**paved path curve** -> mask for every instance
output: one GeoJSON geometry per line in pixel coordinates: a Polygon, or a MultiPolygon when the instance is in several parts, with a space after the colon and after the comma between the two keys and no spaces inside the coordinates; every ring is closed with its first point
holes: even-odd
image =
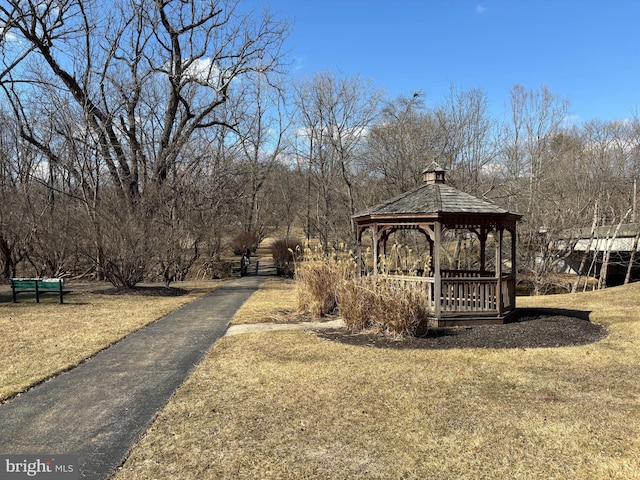
{"type": "Polygon", "coordinates": [[[131,335],[77,367],[46,382],[0,406],[0,454],[79,455],[80,479],[106,480],[126,458],[129,451],[176,390],[211,347],[225,332],[229,322],[238,308],[256,291],[264,277],[254,276],[229,281],[204,298],[194,301],[131,335]]]}

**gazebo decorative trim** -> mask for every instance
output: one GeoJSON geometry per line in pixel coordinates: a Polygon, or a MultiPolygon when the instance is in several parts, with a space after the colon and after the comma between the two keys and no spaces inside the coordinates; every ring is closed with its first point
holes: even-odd
{"type": "Polygon", "coordinates": [[[399,230],[417,230],[423,233],[429,242],[431,258],[430,276],[394,276],[391,280],[406,288],[424,288],[427,292],[433,319],[430,326],[442,326],[490,323],[502,323],[515,308],[516,227],[521,216],[491,203],[455,189],[445,183],[445,171],[435,162],[423,171],[423,184],[411,190],[351,216],[355,225],[358,262],[362,269],[362,238],[365,231],[370,230],[372,239],[373,267],[370,274],[379,275],[379,255],[386,252],[386,244],[390,235],[399,230]],[[440,250],[443,232],[448,229],[465,229],[476,234],[480,242],[479,270],[446,270],[441,268],[440,250]],[[486,257],[487,238],[493,236],[495,247],[495,271],[488,271],[486,257]],[[511,235],[510,273],[503,270],[503,255],[505,231],[511,235]]]}

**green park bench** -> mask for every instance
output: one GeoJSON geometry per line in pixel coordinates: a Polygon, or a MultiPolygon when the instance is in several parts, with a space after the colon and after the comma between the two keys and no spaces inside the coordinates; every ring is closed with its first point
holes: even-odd
{"type": "Polygon", "coordinates": [[[36,296],[36,303],[39,303],[41,294],[48,293],[55,293],[59,295],[59,302],[63,304],[63,295],[69,291],[64,291],[64,280],[60,278],[13,278],[11,280],[10,279],[13,297],[13,302],[17,303],[16,293],[27,292],[35,292],[36,296]]]}

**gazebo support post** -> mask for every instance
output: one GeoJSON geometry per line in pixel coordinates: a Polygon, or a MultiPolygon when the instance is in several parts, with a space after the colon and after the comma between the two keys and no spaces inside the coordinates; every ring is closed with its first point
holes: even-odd
{"type": "Polygon", "coordinates": [[[434,276],[430,275],[433,271],[433,266],[434,244],[434,232],[431,227],[427,224],[418,224],[418,230],[425,235],[425,237],[429,245],[429,255],[430,263],[428,267],[424,271],[425,276],[434,276]]]}
{"type": "Polygon", "coordinates": [[[362,252],[362,235],[364,231],[360,226],[357,226],[356,237],[356,247],[357,269],[357,275],[358,277],[362,276],[363,263],[362,252]]]}
{"type": "Polygon", "coordinates": [[[379,264],[379,260],[378,258],[379,254],[380,240],[380,228],[377,224],[373,224],[371,228],[372,232],[373,256],[373,275],[376,276],[378,275],[379,264]]]}
{"type": "Polygon", "coordinates": [[[511,265],[509,287],[510,287],[509,294],[509,308],[513,310],[515,309],[516,301],[516,247],[516,228],[515,226],[512,228],[507,229],[509,230],[511,237],[511,265]]]}
{"type": "Polygon", "coordinates": [[[481,227],[479,235],[480,245],[480,275],[481,277],[485,276],[486,272],[486,242],[488,237],[488,233],[486,227],[481,227]]]}
{"type": "Polygon", "coordinates": [[[384,256],[388,255],[387,254],[387,242],[390,234],[390,230],[385,229],[381,231],[380,249],[380,253],[384,256]]]}
{"type": "Polygon", "coordinates": [[[498,312],[498,316],[502,318],[504,311],[504,303],[502,297],[502,247],[503,231],[503,227],[496,227],[495,233],[496,237],[496,244],[495,248],[496,260],[496,299],[496,305],[498,312]]]}
{"type": "Polygon", "coordinates": [[[515,275],[516,269],[516,260],[517,262],[516,255],[516,237],[515,226],[514,228],[509,230],[511,235],[511,273],[515,275]]]}
{"type": "Polygon", "coordinates": [[[389,240],[389,235],[391,235],[394,231],[393,229],[385,228],[380,231],[380,253],[385,256],[387,255],[387,243],[389,240]]]}
{"type": "Polygon", "coordinates": [[[434,224],[434,229],[433,254],[432,258],[433,264],[434,286],[434,314],[437,321],[440,322],[442,307],[442,286],[440,264],[441,233],[442,229],[442,224],[437,221],[434,224]]]}

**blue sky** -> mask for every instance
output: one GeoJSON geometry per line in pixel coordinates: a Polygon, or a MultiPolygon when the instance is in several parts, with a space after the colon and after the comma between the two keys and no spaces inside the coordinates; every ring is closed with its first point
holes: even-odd
{"type": "Polygon", "coordinates": [[[292,31],[287,43],[290,52],[294,77],[309,76],[321,71],[331,71],[346,76],[359,75],[385,90],[389,99],[421,91],[426,94],[426,104],[437,104],[448,92],[450,85],[460,88],[481,88],[488,94],[491,115],[499,116],[507,112],[510,90],[517,83],[534,90],[545,84],[552,92],[570,99],[572,119],[579,122],[597,118],[608,121],[629,118],[640,109],[640,0],[489,0],[477,1],[455,0],[268,0],[247,0],[252,6],[268,5],[276,16],[291,19],[292,31]]]}

